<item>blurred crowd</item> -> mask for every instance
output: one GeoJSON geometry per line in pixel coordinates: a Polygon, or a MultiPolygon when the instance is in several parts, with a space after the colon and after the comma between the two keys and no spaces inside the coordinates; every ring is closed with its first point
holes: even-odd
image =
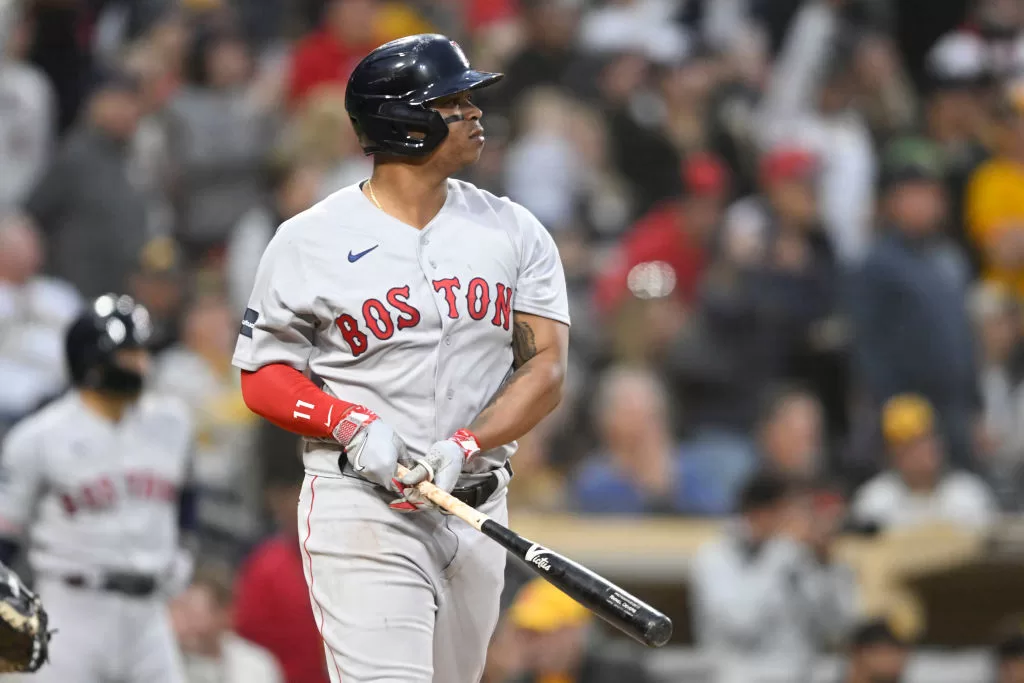
{"type": "MultiPolygon", "coordinates": [[[[344,84],[352,65],[369,50],[394,37],[436,30],[461,41],[477,68],[504,71],[506,79],[478,96],[489,144],[465,179],[526,205],[554,235],[566,270],[573,321],[568,394],[560,408],[520,443],[509,501],[514,510],[631,515],[734,516],[725,537],[703,550],[694,568],[695,632],[705,647],[728,653],[786,653],[791,662],[850,641],[857,587],[828,551],[838,532],[869,533],[939,521],[983,531],[1006,514],[1024,511],[1024,34],[1024,4],[1017,0],[431,0],[4,0],[0,10],[0,433],[63,390],[62,331],[85,301],[109,291],[129,293],[148,307],[156,323],[158,362],[152,388],[184,397],[199,424],[195,468],[205,570],[177,608],[183,643],[195,643],[196,661],[232,655],[258,669],[263,659],[247,649],[254,642],[274,653],[288,683],[326,681],[299,561],[294,502],[301,476],[295,439],[258,420],[245,408],[229,358],[260,255],[280,223],[370,172],[344,110],[344,84]],[[204,636],[234,629],[239,641],[204,636]]],[[[529,682],[641,680],[640,674],[566,674],[581,614],[560,614],[566,643],[541,646],[529,682]]],[[[861,628],[864,643],[893,641],[886,626],[861,628]]],[[[531,618],[513,605],[508,621],[532,633],[531,618]]],[[[195,681],[225,679],[197,664],[195,681]]],[[[850,682],[899,680],[851,673],[850,682]]],[[[541,586],[523,600],[547,601],[541,586]]]]}

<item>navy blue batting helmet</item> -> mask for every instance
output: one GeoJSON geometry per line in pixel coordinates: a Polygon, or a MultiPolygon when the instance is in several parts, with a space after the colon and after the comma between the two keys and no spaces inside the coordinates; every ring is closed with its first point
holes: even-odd
{"type": "Polygon", "coordinates": [[[118,350],[146,348],[151,336],[151,325],[148,311],[130,297],[108,294],[98,298],[80,314],[68,329],[65,340],[66,357],[72,381],[75,386],[122,394],[136,394],[142,389],[143,378],[139,373],[116,364],[115,354],[118,350]]]}
{"type": "Polygon", "coordinates": [[[461,48],[446,36],[435,34],[421,34],[392,41],[375,49],[358,64],[349,79],[346,91],[346,109],[361,140],[365,154],[383,153],[401,156],[426,156],[439,146],[448,135],[448,125],[439,113],[428,108],[427,103],[459,93],[484,87],[499,81],[504,75],[473,70],[461,48]]]}

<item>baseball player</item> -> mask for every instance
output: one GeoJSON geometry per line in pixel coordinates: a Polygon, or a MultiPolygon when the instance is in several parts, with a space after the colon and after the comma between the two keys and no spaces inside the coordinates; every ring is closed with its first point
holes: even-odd
{"type": "Polygon", "coordinates": [[[187,582],[191,564],[179,546],[179,495],[184,489],[189,461],[191,429],[185,404],[141,393],[149,359],[145,346],[151,332],[148,312],[128,297],[109,295],[97,299],[70,327],[66,336],[66,355],[74,389],[17,425],[7,434],[0,457],[0,561],[14,555],[23,532],[29,532],[28,560],[60,645],[50,648],[50,661],[32,679],[46,683],[177,683],[183,680],[181,662],[166,613],[166,595],[187,582]]]}
{"type": "Polygon", "coordinates": [[[426,479],[502,522],[506,521],[505,496],[516,439],[525,434],[559,403],[567,356],[569,321],[564,275],[554,242],[540,223],[520,205],[450,178],[479,158],[484,142],[480,109],[473,104],[472,92],[500,80],[501,74],[473,71],[459,46],[441,35],[418,35],[387,43],[359,62],[347,84],[346,107],[365,151],[375,157],[371,179],[342,189],[281,226],[263,256],[240,332],[233,362],[242,369],[242,393],[251,409],[283,428],[303,435],[306,475],[299,502],[301,547],[313,611],[322,636],[332,683],[476,683],[481,677],[488,641],[497,620],[506,551],[461,522],[434,509],[411,487],[426,479]],[[397,477],[400,462],[412,471],[397,477]]]}

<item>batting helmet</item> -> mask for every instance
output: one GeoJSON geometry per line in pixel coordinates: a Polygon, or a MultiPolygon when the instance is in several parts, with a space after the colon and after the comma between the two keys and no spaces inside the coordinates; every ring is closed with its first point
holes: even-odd
{"type": "Polygon", "coordinates": [[[151,326],[148,311],[130,297],[107,294],[96,299],[71,325],[66,335],[65,346],[66,357],[73,384],[80,387],[121,394],[137,394],[142,388],[143,376],[135,371],[121,366],[116,362],[115,355],[118,350],[145,348],[151,335],[151,326]]]}
{"type": "Polygon", "coordinates": [[[346,109],[362,141],[365,154],[383,153],[402,156],[426,156],[439,146],[448,134],[448,122],[437,112],[427,107],[426,103],[466,91],[481,88],[497,82],[504,75],[473,70],[461,48],[447,37],[436,34],[421,34],[392,41],[375,49],[358,64],[349,78],[346,91],[346,109]]]}

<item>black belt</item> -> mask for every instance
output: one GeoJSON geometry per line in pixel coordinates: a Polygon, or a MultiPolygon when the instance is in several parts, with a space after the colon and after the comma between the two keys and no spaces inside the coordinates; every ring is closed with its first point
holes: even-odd
{"type": "Polygon", "coordinates": [[[158,587],[158,582],[155,575],[115,572],[103,576],[99,582],[92,582],[82,575],[70,575],[63,577],[64,583],[69,586],[79,588],[92,588],[99,590],[118,593],[132,597],[145,598],[155,593],[158,587]]]}
{"type": "MultiPolygon", "coordinates": [[[[471,486],[452,489],[451,493],[454,497],[472,507],[476,507],[487,501],[497,490],[501,482],[496,472],[492,472],[490,476],[478,483],[471,486]]],[[[343,449],[338,461],[339,471],[344,471],[347,463],[346,453],[343,449]]],[[[507,471],[511,480],[513,472],[509,461],[506,461],[502,468],[507,471]]]]}

